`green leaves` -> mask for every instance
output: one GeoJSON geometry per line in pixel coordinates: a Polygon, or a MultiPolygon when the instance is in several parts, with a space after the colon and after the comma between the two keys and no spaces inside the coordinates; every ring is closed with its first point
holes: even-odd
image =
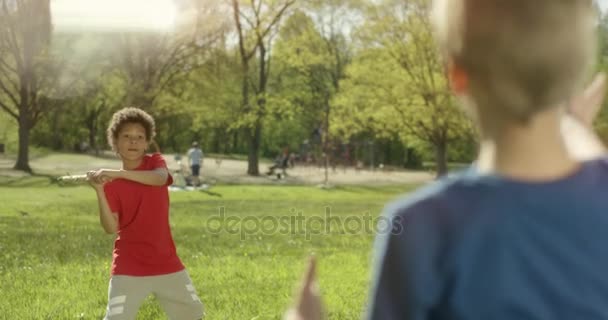
{"type": "MultiPolygon", "coordinates": [[[[74,64],[65,66],[66,74],[56,81],[64,86],[65,78],[78,79],[77,84],[66,99],[63,110],[78,111],[42,119],[45,123],[34,133],[35,142],[47,145],[54,128],[66,130],[51,143],[65,146],[79,140],[97,125],[96,138],[104,146],[103,127],[112,111],[127,104],[146,108],[156,117],[159,129],[158,141],[164,150],[181,148],[194,140],[202,140],[204,149],[212,151],[229,136],[234,136],[234,148],[240,152],[246,150],[250,129],[262,125],[262,155],[270,155],[280,143],[296,147],[316,129],[329,127],[329,139],[339,143],[355,137],[359,139],[379,139],[391,144],[411,146],[435,147],[469,134],[469,124],[462,116],[449,92],[442,63],[437,55],[427,19],[428,1],[314,0],[292,2],[288,0],[237,1],[244,52],[239,45],[239,35],[230,3],[192,2],[193,6],[174,34],[87,35],[72,41],[69,37],[54,38],[52,57],[62,52],[70,52],[74,64]],[[88,127],[72,128],[67,124],[86,122],[88,127]],[[95,115],[96,123],[88,119],[95,115]],[[243,63],[243,52],[248,60],[243,63]]],[[[7,98],[0,95],[0,102],[7,98]]]]}
{"type": "MultiPolygon", "coordinates": [[[[361,45],[352,64],[347,67],[347,79],[341,83],[341,91],[333,101],[336,107],[332,116],[332,130],[343,134],[348,137],[358,133],[367,132],[377,137],[385,137],[398,136],[403,143],[410,146],[422,143],[431,148],[444,148],[449,141],[467,136],[470,129],[469,124],[451,96],[443,65],[440,60],[432,35],[430,23],[428,19],[428,1],[420,0],[406,2],[389,0],[378,3],[369,3],[365,12],[365,24],[355,31],[358,41],[361,45]]],[[[440,163],[446,159],[435,159],[440,163]]]]}

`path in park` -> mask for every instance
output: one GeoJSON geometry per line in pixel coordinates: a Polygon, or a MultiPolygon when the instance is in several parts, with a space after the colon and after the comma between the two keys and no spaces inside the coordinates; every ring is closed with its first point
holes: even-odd
{"type": "MultiPolygon", "coordinates": [[[[219,166],[213,158],[206,158],[201,172],[205,182],[213,184],[220,183],[243,184],[306,184],[315,185],[324,182],[324,169],[315,167],[306,167],[298,166],[287,171],[287,178],[279,180],[274,176],[270,177],[263,174],[259,178],[246,175],[247,161],[223,159],[219,166]]],[[[352,168],[343,169],[339,167],[334,171],[329,169],[329,183],[336,185],[376,185],[399,184],[420,183],[430,181],[434,178],[433,173],[424,171],[386,170],[356,170],[352,168]]],[[[80,174],[95,168],[120,168],[120,161],[109,157],[96,157],[87,155],[67,154],[52,154],[31,160],[30,165],[36,173],[52,175],[75,174],[80,174]]],[[[25,175],[22,172],[11,170],[15,160],[0,156],[0,176],[16,176],[25,175]]],[[[178,171],[180,167],[171,154],[165,156],[169,167],[172,172],[178,171]]],[[[270,164],[263,162],[260,166],[260,172],[265,172],[270,164]]]]}

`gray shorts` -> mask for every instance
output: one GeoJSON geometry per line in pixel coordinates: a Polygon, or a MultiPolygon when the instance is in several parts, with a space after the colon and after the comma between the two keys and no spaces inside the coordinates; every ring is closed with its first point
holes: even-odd
{"type": "Polygon", "coordinates": [[[145,298],[153,294],[159,302],[161,306],[168,316],[170,320],[193,320],[202,319],[204,315],[203,309],[203,305],[199,298],[186,269],[178,272],[164,275],[154,276],[135,276],[115,275],[111,277],[108,292],[108,303],[106,313],[104,320],[134,320],[141,305],[145,298]]]}

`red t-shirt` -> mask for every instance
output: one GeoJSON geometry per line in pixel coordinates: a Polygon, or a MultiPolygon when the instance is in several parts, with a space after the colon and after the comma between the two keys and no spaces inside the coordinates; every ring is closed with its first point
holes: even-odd
{"type": "MultiPolygon", "coordinates": [[[[105,184],[104,189],[111,212],[118,213],[119,220],[118,235],[114,243],[113,260],[111,271],[112,275],[148,276],[173,273],[183,270],[184,266],[177,255],[169,224],[169,199],[168,186],[174,182],[170,174],[164,186],[151,186],[124,179],[117,179],[105,184]]],[[[167,168],[166,163],[161,155],[157,153],[150,155],[145,155],[141,164],[134,170],[153,170],[159,168],[167,168]]]]}

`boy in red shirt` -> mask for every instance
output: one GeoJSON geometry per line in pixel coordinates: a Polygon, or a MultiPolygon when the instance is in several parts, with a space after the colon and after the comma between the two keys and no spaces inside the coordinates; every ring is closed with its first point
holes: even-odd
{"type": "Polygon", "coordinates": [[[169,225],[169,202],[168,187],[173,181],[162,156],[158,153],[147,155],[146,151],[154,136],[155,126],[154,119],[144,111],[136,108],[124,108],[114,114],[107,130],[108,141],[123,163],[121,170],[102,169],[88,172],[87,176],[97,195],[101,225],[106,232],[118,234],[114,246],[108,302],[105,320],[121,320],[134,319],[141,304],[148,295],[153,293],[171,320],[203,319],[203,307],[190,278],[176,252],[169,225]]]}

